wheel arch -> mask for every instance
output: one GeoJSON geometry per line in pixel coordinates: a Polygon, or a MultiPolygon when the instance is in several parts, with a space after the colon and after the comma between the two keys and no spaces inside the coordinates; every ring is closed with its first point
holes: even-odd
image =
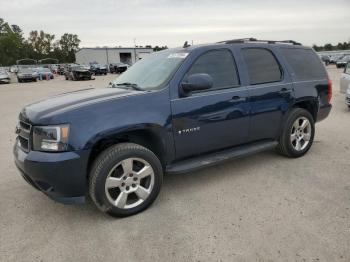
{"type": "Polygon", "coordinates": [[[297,101],[296,102],[293,106],[292,108],[301,108],[307,110],[312,116],[315,123],[317,120],[317,116],[319,104],[317,100],[318,99],[313,98],[309,98],[311,99],[308,99],[297,101]]]}
{"type": "Polygon", "coordinates": [[[166,146],[170,143],[167,143],[167,134],[165,130],[161,127],[157,125],[148,124],[140,125],[117,130],[107,132],[104,134],[100,134],[93,138],[88,144],[88,146],[91,150],[89,158],[88,166],[88,170],[90,170],[92,164],[98,155],[103,151],[109,147],[116,144],[128,142],[138,144],[148,149],[154,153],[159,159],[164,168],[168,160],[167,157],[167,150],[171,150],[166,146]]]}

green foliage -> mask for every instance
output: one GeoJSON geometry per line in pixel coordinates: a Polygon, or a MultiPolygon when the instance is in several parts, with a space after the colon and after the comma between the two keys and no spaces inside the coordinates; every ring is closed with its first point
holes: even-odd
{"type": "Polygon", "coordinates": [[[30,32],[28,39],[24,39],[22,29],[17,25],[10,25],[1,18],[0,19],[0,65],[6,66],[15,64],[18,59],[29,58],[37,60],[50,57],[57,59],[62,63],[70,63],[75,61],[75,53],[79,48],[80,41],[77,35],[65,33],[60,39],[55,41],[55,35],[35,30],[30,32]]]}
{"type": "Polygon", "coordinates": [[[158,45],[154,47],[153,50],[153,51],[157,52],[155,51],[159,51],[164,50],[169,48],[167,46],[163,46],[159,47],[158,45]]]}
{"type": "Polygon", "coordinates": [[[337,45],[333,45],[330,43],[328,43],[323,46],[321,46],[313,45],[313,49],[316,51],[326,51],[343,50],[350,50],[350,42],[344,42],[342,43],[338,43],[337,45]]]}

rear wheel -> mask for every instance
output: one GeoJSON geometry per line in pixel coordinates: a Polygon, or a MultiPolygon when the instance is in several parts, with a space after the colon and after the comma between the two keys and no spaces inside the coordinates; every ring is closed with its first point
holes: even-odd
{"type": "Polygon", "coordinates": [[[89,190],[91,198],[99,209],[111,215],[120,217],[133,215],[142,211],[152,204],[158,195],[160,190],[163,178],[162,167],[158,158],[149,150],[139,145],[130,143],[121,143],[107,149],[98,156],[94,163],[90,173],[89,190]]]}
{"type": "Polygon", "coordinates": [[[277,148],[280,153],[286,156],[295,158],[303,156],[310,148],[313,142],[314,137],[315,129],[314,121],[312,116],[309,112],[304,109],[300,108],[294,108],[289,114],[286,121],[281,134],[278,147],[277,148]]]}

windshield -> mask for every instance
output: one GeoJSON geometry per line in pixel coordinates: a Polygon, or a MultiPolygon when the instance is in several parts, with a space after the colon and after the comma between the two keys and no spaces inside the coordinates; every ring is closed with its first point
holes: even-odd
{"type": "Polygon", "coordinates": [[[176,70],[184,60],[187,57],[188,53],[183,51],[182,52],[174,50],[166,50],[164,51],[156,52],[139,61],[132,66],[125,72],[121,75],[112,83],[112,87],[128,86],[133,85],[137,87],[141,90],[153,90],[162,88],[163,84],[167,82],[176,70]]]}
{"type": "Polygon", "coordinates": [[[86,70],[86,67],[82,66],[72,66],[71,68],[75,70],[86,70]]]}

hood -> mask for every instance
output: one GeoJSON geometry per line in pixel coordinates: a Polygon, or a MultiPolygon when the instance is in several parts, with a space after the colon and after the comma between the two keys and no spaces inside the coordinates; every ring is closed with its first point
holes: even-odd
{"type": "Polygon", "coordinates": [[[21,119],[27,122],[34,124],[43,124],[47,118],[51,118],[67,112],[72,111],[78,108],[89,105],[93,103],[100,103],[108,100],[117,99],[125,96],[138,94],[144,92],[130,90],[126,90],[117,88],[106,88],[96,89],[90,88],[61,94],[26,106],[22,111],[20,115],[21,119]]]}
{"type": "Polygon", "coordinates": [[[74,69],[71,71],[80,72],[90,72],[89,69],[80,68],[78,69],[74,69]]]}

